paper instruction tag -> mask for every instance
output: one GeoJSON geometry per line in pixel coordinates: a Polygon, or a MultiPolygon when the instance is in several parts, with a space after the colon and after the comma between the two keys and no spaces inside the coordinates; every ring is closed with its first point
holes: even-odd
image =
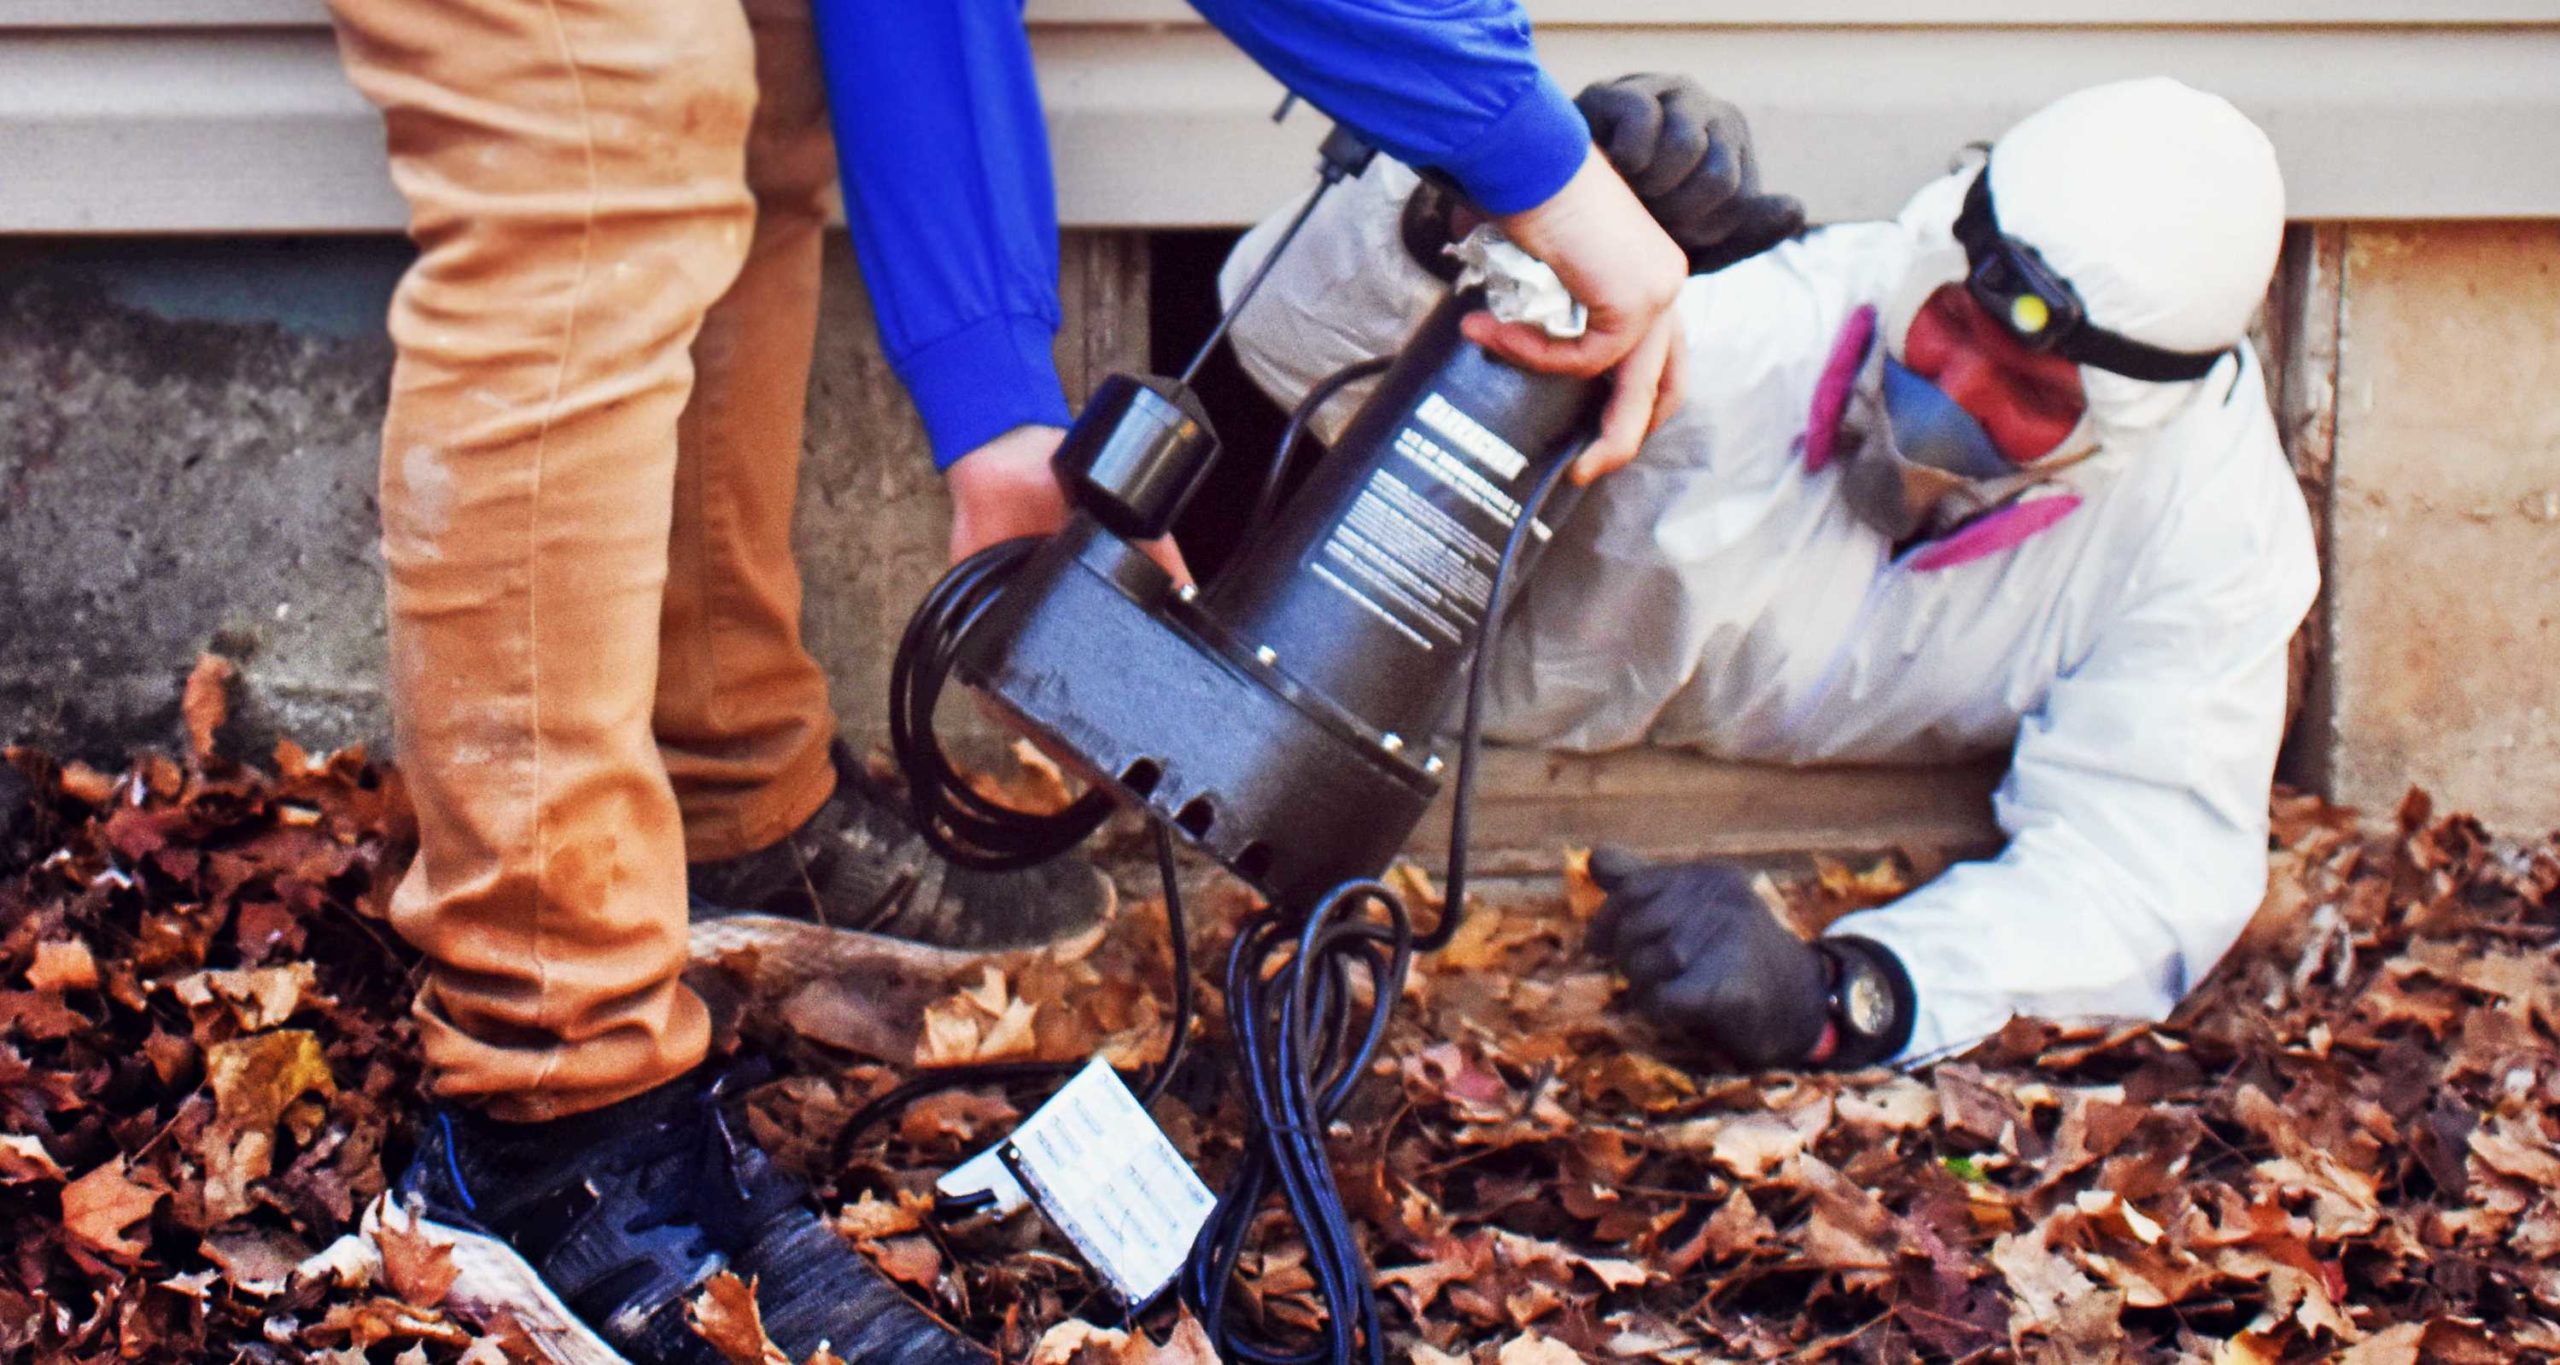
{"type": "Polygon", "coordinates": [[[1112,1068],[1098,1057],[1029,1117],[997,1151],[1013,1178],[1134,1312],[1170,1286],[1216,1203],[1211,1193],[1112,1068]]]}

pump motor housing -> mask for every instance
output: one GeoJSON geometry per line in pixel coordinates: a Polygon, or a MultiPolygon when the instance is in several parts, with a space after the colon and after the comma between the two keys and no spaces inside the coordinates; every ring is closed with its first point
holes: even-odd
{"type": "MultiPolygon", "coordinates": [[[[1441,783],[1437,740],[1491,614],[1494,569],[1536,489],[1588,439],[1602,394],[1597,381],[1517,370],[1463,338],[1458,321],[1481,300],[1457,293],[1425,319],[1336,442],[1269,526],[1254,529],[1219,582],[1204,594],[1183,588],[1087,509],[1030,557],[958,646],[957,673],[1099,781],[1162,817],[1190,841],[1279,903],[1310,905],[1337,884],[1380,874],[1423,818],[1441,783]]],[[[1111,461],[1078,461],[1079,503],[1177,505],[1162,459],[1147,460],[1145,490],[1116,491],[1101,481],[1111,461]]],[[[1566,484],[1548,498],[1512,572],[1523,576],[1575,491],[1566,484]]],[[[1116,403],[1090,417],[1097,423],[1163,419],[1152,404],[1116,403]]],[[[1113,432],[1070,433],[1068,449],[1111,448],[1113,432]]],[[[1161,436],[1117,444],[1160,451],[1161,436]]]]}

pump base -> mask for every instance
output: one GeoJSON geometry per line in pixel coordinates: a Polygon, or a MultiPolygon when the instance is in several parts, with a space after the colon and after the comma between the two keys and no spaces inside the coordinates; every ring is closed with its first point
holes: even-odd
{"type": "Polygon", "coordinates": [[[1144,555],[1080,514],[1023,566],[957,651],[957,673],[1036,733],[1087,764],[1085,775],[1154,812],[1191,842],[1281,905],[1311,906],[1341,882],[1378,876],[1407,841],[1438,791],[1437,761],[1423,757],[1423,741],[1374,735],[1285,677],[1286,660],[1266,661],[1220,636],[1218,625],[1178,596],[1168,576],[1144,555]]]}

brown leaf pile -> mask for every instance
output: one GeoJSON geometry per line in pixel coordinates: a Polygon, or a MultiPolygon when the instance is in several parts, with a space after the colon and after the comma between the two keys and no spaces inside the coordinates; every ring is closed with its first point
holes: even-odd
{"type": "Polygon", "coordinates": [[[417,1067],[406,1009],[416,963],[382,921],[390,870],[406,858],[408,809],[395,780],[352,752],[317,758],[283,745],[269,774],[220,763],[209,746],[221,719],[220,671],[201,667],[188,684],[185,712],[195,751],[187,765],[150,755],[120,777],[11,752],[15,769],[37,781],[40,862],[0,881],[0,1360],[293,1361],[317,1359],[504,1360],[503,1349],[438,1313],[439,1281],[332,1247],[385,1185],[384,1153],[412,1105],[417,1067]]]}
{"type": "MultiPolygon", "coordinates": [[[[1578,1360],[2489,1362],[2560,1352],[2560,843],[2517,848],[2414,800],[2379,832],[2311,799],[2280,799],[2267,909],[2225,966],[2169,1026],[2068,1030],[2024,1021],[1970,1056],[1911,1075],[1729,1077],[1689,1069],[1614,1011],[1615,984],[1579,950],[1592,889],[1480,908],[1451,947],[1419,967],[1377,1073],[1333,1134],[1337,1166],[1389,1298],[1396,1356],[1429,1365],[1555,1365],[1578,1360]]],[[[518,1353],[504,1323],[460,1322],[444,1302],[453,1270],[438,1248],[391,1228],[370,1261],[341,1243],[404,1150],[417,1077],[407,1006],[417,964],[381,920],[391,876],[410,843],[397,780],[355,756],[279,751],[273,775],[225,765],[209,749],[219,706],[190,700],[191,762],[148,758],[120,778],[12,755],[43,793],[36,866],[0,879],[0,1360],[495,1361],[518,1353]]],[[[862,1055],[860,1028],[818,1039],[750,1010],[739,1045],[781,1064],[750,1107],[757,1136],[821,1181],[841,1232],[898,1280],[1017,1362],[1193,1365],[1213,1358],[1198,1326],[1164,1309],[1135,1332],[1037,1219],[947,1226],[932,1217],[931,1178],[1005,1132],[1040,1093],[953,1092],[923,1101],[836,1161],[838,1129],[920,1060],[1152,1060],[1166,1022],[1163,908],[1140,903],[1097,942],[961,972],[896,1056],[862,1055]]],[[[1237,1156],[1219,1002],[1205,987],[1195,1057],[1157,1112],[1215,1184],[1237,1156]]],[[[1247,1257],[1246,1309],[1275,1331],[1317,1319],[1301,1248],[1275,1234],[1247,1257]]],[[[1899,892],[1909,869],[1825,867],[1782,891],[1808,924],[1899,892]]],[[[719,1285],[695,1309],[728,1358],[765,1362],[768,1349],[736,1286],[719,1285]]],[[[1195,962],[1210,963],[1249,900],[1230,885],[1196,897],[1195,962]]]]}
{"type": "MultiPolygon", "coordinates": [[[[1579,949],[1598,894],[1576,873],[1557,898],[1478,908],[1450,947],[1418,968],[1378,1077],[1335,1131],[1335,1161],[1402,1325],[1397,1349],[1423,1364],[1531,1365],[1579,1360],[2188,1361],[2233,1365],[2340,1360],[2363,1365],[2534,1360],[2560,1348],[2560,964],[2560,843],[2502,848],[2468,817],[2435,818],[2416,797],[2385,832],[2310,798],[2280,797],[2267,905],[2241,946],[2169,1025],[2066,1029],[2022,1020],[1973,1054],[1920,1072],[1739,1078],[1692,1070],[1612,1009],[1617,985],[1579,949]]],[[[842,1176],[865,1225],[941,1246],[930,1288],[942,1307],[1022,1359],[1067,1311],[1106,1316],[1091,1282],[1028,1222],[950,1234],[923,1217],[930,1175],[1003,1132],[1015,1109],[983,1095],[932,1100],[842,1176]]],[[[1906,890],[1907,867],[1823,865],[1816,876],[1773,889],[1808,928],[1906,890]]],[[[1177,1090],[1158,1112],[1214,1183],[1232,1160],[1238,1116],[1214,1083],[1177,1090]]],[[[1271,1327],[1317,1320],[1301,1252],[1280,1236],[1249,1264],[1249,1305],[1271,1327]]],[[[1017,984],[1006,1006],[1073,1016],[1077,995],[1017,984]]],[[[810,1077],[801,1086],[838,1117],[861,1097],[810,1077]]],[[[1394,880],[1428,905],[1429,881],[1406,868],[1394,880]]],[[[1227,923],[1243,904],[1231,896],[1201,918],[1227,923]]]]}

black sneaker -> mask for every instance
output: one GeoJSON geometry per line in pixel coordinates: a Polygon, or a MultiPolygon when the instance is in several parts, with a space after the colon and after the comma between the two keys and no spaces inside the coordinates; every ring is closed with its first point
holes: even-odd
{"type": "Polygon", "coordinates": [[[933,852],[913,824],[905,804],[873,779],[840,741],[831,751],[839,779],[834,794],[799,828],[771,847],[738,857],[688,866],[694,923],[720,920],[732,936],[753,927],[741,922],[763,918],[892,937],[937,948],[989,951],[1047,946],[1091,930],[1110,917],[1115,892],[1099,868],[1069,857],[1018,872],[994,873],[952,866],[933,852]]]}
{"type": "Polygon", "coordinates": [[[452,1238],[456,1302],[501,1305],[558,1360],[625,1360],[634,1365],[721,1365],[721,1357],[686,1324],[685,1304],[723,1269],[753,1283],[766,1333],[796,1362],[827,1346],[851,1365],[989,1365],[994,1357],[945,1326],[904,1294],[818,1218],[802,1186],[777,1168],[723,1113],[723,1086],[697,1073],[602,1109],[540,1124],[504,1125],[465,1111],[438,1112],[395,1192],[436,1239],[452,1238]]]}

